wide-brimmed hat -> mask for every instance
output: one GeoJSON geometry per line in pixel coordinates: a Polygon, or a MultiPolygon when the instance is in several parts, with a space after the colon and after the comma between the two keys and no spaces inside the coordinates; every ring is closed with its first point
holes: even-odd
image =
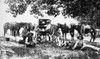
{"type": "Polygon", "coordinates": [[[29,33],[27,34],[33,36],[33,33],[29,33]]]}

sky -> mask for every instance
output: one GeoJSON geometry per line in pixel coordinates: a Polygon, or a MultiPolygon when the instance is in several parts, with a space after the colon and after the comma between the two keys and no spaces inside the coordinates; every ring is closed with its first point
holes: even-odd
{"type": "MultiPolygon", "coordinates": [[[[37,19],[32,15],[29,14],[30,7],[28,7],[27,11],[22,15],[18,15],[15,19],[10,13],[6,13],[7,8],[8,10],[8,5],[3,2],[6,0],[0,0],[0,35],[3,35],[4,31],[3,30],[3,25],[7,22],[24,22],[33,23],[34,25],[34,23],[38,24],[38,19],[37,19]]],[[[65,19],[60,12],[60,16],[59,14],[56,18],[48,16],[49,15],[43,14],[46,16],[43,18],[51,19],[51,22],[52,24],[63,23],[61,24],[65,23],[69,25],[71,23],[76,23],[77,25],[78,21],[74,20],[76,19],[70,18],[65,19]]],[[[59,8],[59,10],[62,10],[62,8],[59,8]]],[[[41,18],[41,17],[40,16],[40,18],[41,18]]]]}

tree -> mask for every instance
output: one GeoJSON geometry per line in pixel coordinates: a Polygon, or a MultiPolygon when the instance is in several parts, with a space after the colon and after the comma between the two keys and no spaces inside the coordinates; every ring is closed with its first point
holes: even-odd
{"type": "Polygon", "coordinates": [[[26,10],[29,5],[31,6],[31,9],[30,14],[35,14],[41,16],[43,16],[41,12],[43,10],[48,10],[47,14],[50,15],[54,15],[56,12],[56,7],[55,9],[52,5],[56,3],[56,0],[8,0],[7,3],[9,5],[9,9],[8,12],[12,13],[15,18],[17,15],[23,15],[21,14],[25,13],[26,10]]]}
{"type": "Polygon", "coordinates": [[[98,21],[95,15],[97,14],[97,13],[100,9],[100,1],[98,0],[8,0],[6,1],[9,6],[9,11],[8,12],[12,13],[15,18],[17,15],[22,15],[26,11],[28,6],[31,6],[31,9],[30,14],[32,15],[33,14],[43,17],[44,16],[42,12],[42,11],[46,10],[48,11],[45,11],[45,15],[46,13],[47,15],[57,17],[55,16],[59,15],[59,12],[61,11],[58,10],[61,6],[63,9],[62,13],[64,17],[65,16],[68,15],[74,18],[76,17],[80,17],[85,19],[86,20],[91,22],[91,23],[95,21],[96,23],[98,21]]]}

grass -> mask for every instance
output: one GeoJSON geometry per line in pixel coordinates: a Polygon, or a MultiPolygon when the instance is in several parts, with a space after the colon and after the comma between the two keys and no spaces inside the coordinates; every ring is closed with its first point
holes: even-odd
{"type": "MultiPolygon", "coordinates": [[[[11,46],[13,47],[6,47],[13,50],[14,52],[15,53],[7,52],[6,51],[6,56],[10,57],[8,58],[11,59],[100,59],[100,56],[96,51],[90,50],[89,49],[84,51],[76,50],[75,51],[69,50],[64,50],[63,48],[59,47],[58,47],[54,44],[51,45],[46,43],[47,44],[39,44],[35,46],[37,47],[33,48],[26,48],[25,46],[23,47],[11,46]]],[[[93,43],[88,42],[88,44],[94,45],[95,46],[100,47],[100,43],[95,42],[93,43]]],[[[0,57],[3,56],[5,57],[2,53],[2,55],[0,53],[0,57]]],[[[2,58],[0,58],[0,59],[4,59],[2,58]]]]}
{"type": "MultiPolygon", "coordinates": [[[[63,49],[53,48],[53,47],[45,47],[43,48],[42,44],[40,47],[39,46],[33,49],[32,48],[24,48],[24,47],[21,47],[20,48],[19,47],[17,48],[17,47],[13,47],[12,50],[14,50],[16,55],[18,58],[22,58],[22,59],[29,58],[29,59],[34,58],[34,59],[100,59],[100,55],[99,55],[95,52],[94,51],[88,51],[87,49],[86,51],[69,51],[69,50],[62,50],[63,49]],[[41,48],[42,47],[42,48],[41,48]],[[43,48],[43,49],[42,48],[43,48]],[[45,48],[45,49],[44,48],[45,48]],[[58,55],[57,55],[58,54],[58,55]]],[[[14,58],[14,56],[10,58],[14,58]]]]}

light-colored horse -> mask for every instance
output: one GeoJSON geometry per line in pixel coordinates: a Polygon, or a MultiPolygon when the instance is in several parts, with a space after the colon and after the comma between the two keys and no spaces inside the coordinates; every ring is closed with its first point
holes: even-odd
{"type": "Polygon", "coordinates": [[[15,38],[16,37],[12,36],[12,32],[9,28],[5,34],[5,38],[8,38],[12,40],[15,40],[15,38]]]}

